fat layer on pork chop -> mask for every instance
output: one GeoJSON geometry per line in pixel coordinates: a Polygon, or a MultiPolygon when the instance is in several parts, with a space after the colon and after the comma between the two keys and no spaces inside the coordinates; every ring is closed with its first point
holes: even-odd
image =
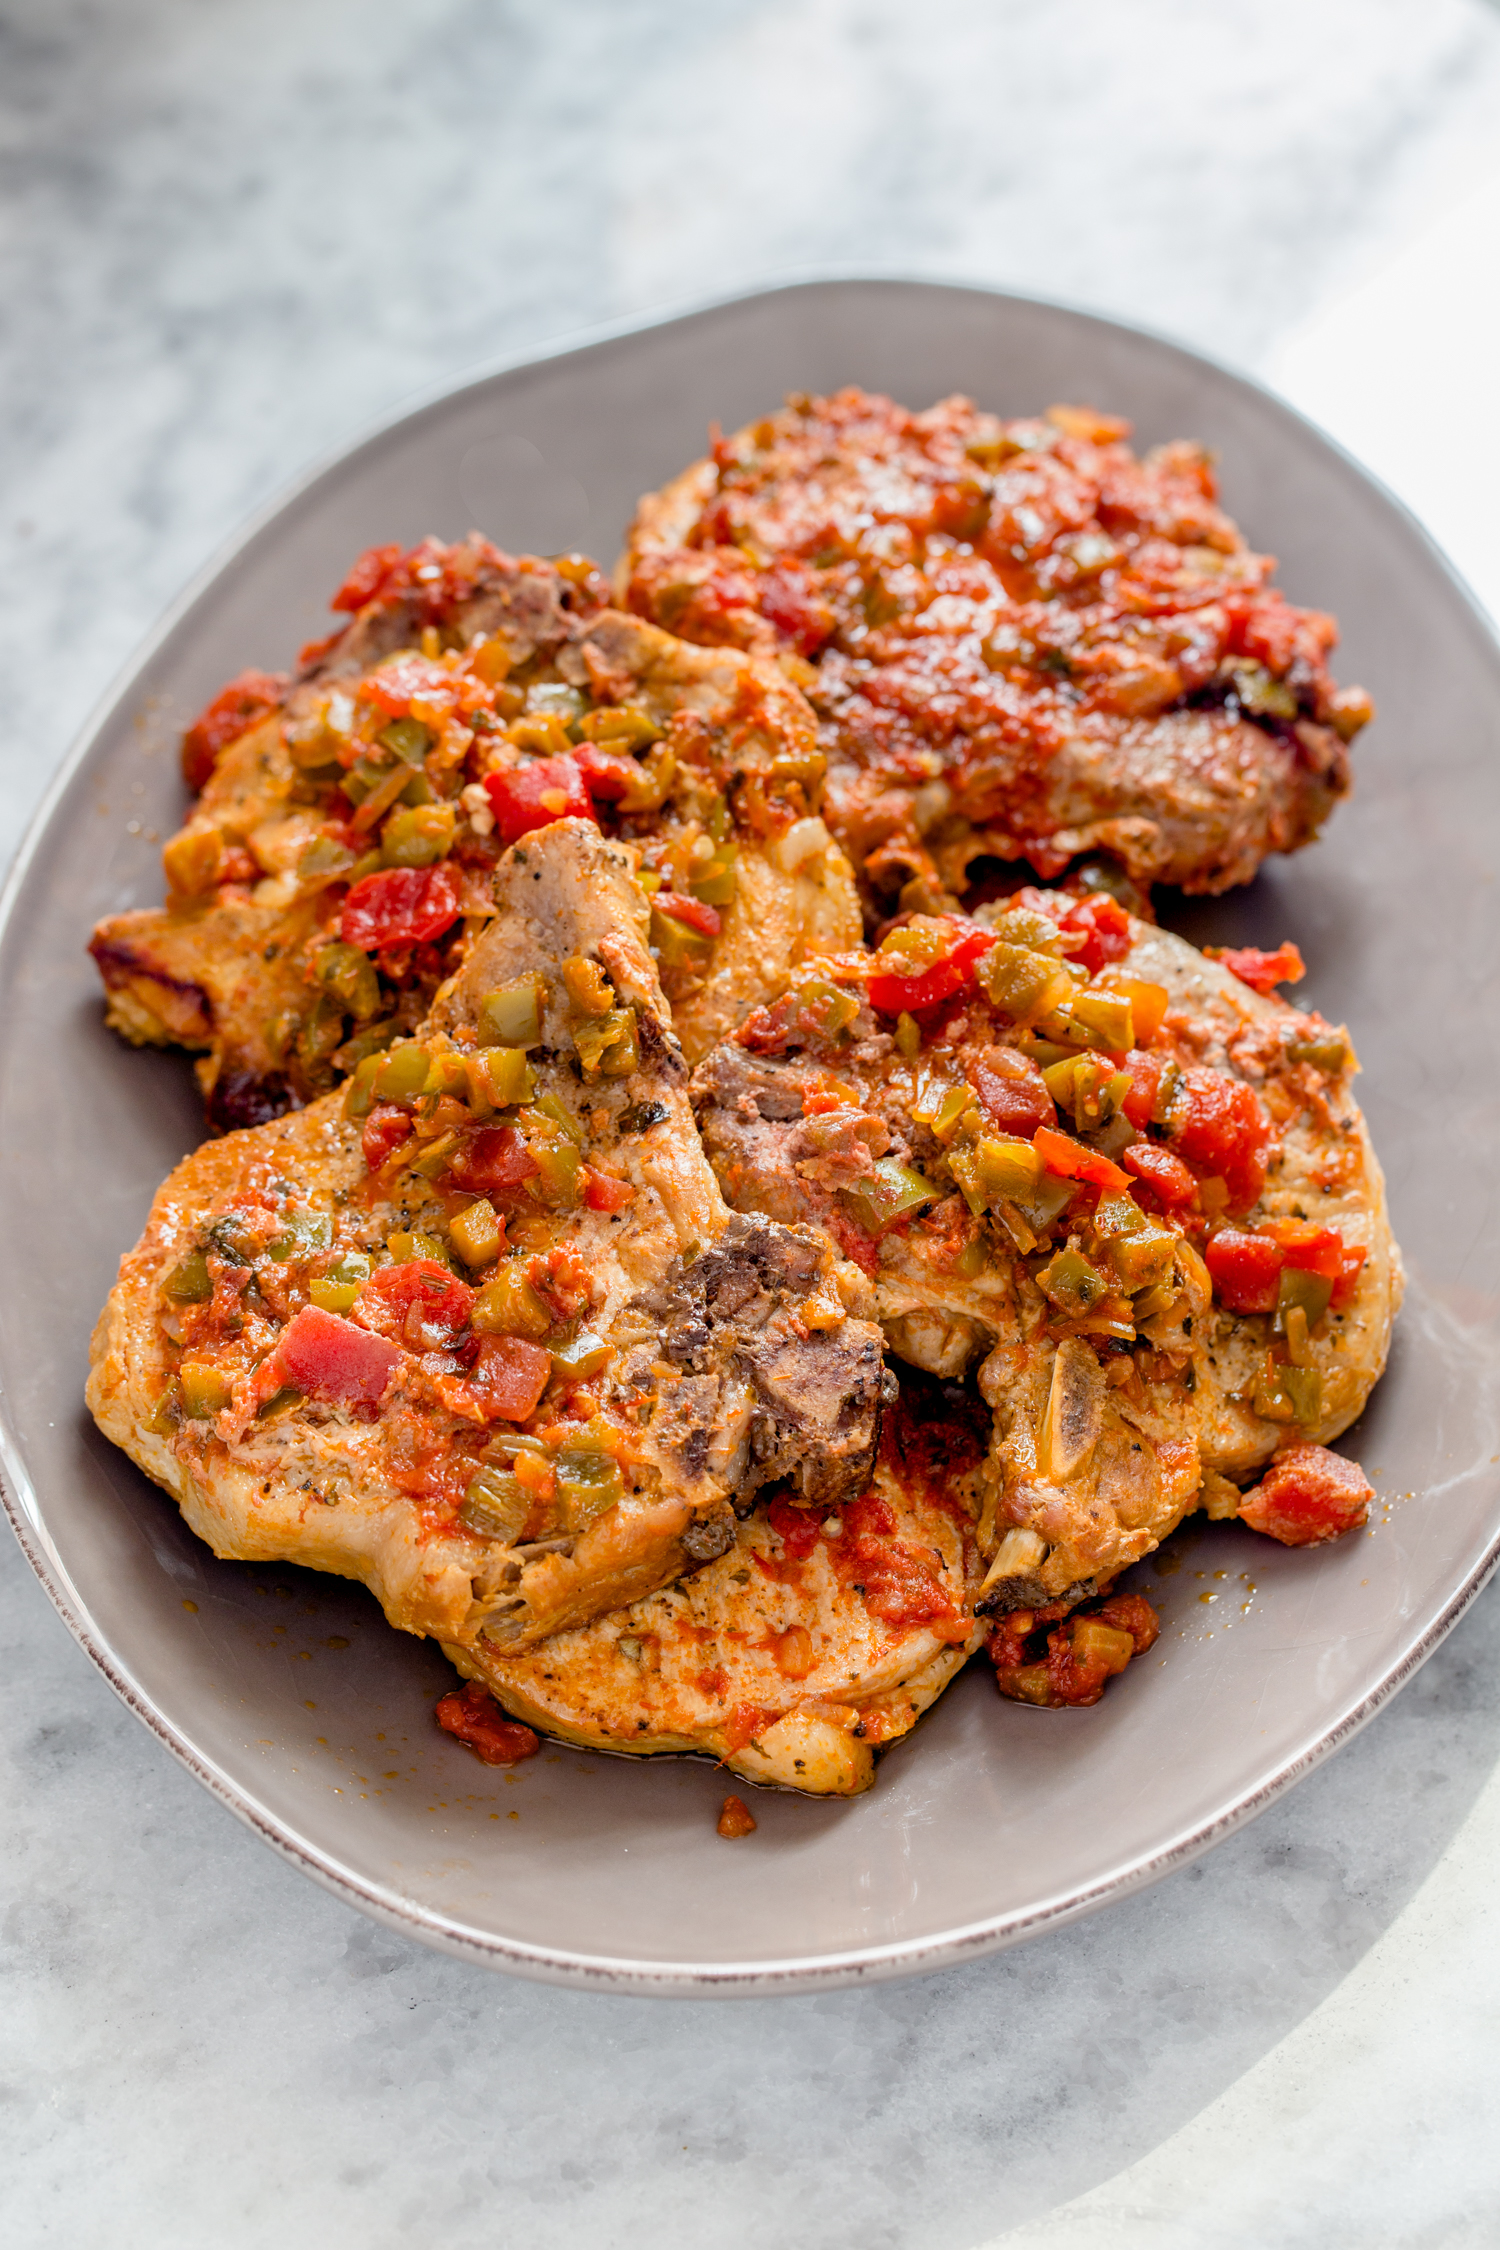
{"type": "Polygon", "coordinates": [[[879,1329],[861,1313],[868,1285],[816,1229],[729,1213],[702,1153],[686,1096],[687,1073],[647,941],[650,913],[629,850],[584,821],[563,821],[522,840],[496,870],[497,911],[419,1037],[364,1060],[344,1094],[205,1145],[171,1174],[100,1318],[87,1397],[101,1428],[177,1498],[189,1522],[222,1556],[289,1559],[364,1580],[396,1624],[461,1647],[519,1648],[641,1596],[733,1545],[737,1513],[771,1482],[827,1510],[866,1486],[883,1380],[879,1329]]]}
{"type": "Polygon", "coordinates": [[[356,612],[345,630],[305,653],[295,682],[248,674],[229,686],[185,737],[185,766],[201,794],[185,826],[165,847],[168,905],[108,917],[91,940],[114,1027],[130,1039],[195,1047],[213,1125],[255,1124],[325,1090],[366,1056],[413,1029],[494,908],[494,868],[507,845],[560,817],[587,817],[640,847],[642,880],[653,892],[651,945],[689,1057],[721,1038],[803,955],[852,942],[859,930],[852,874],[817,813],[824,761],[810,708],[777,664],[690,645],[604,605],[605,583],[581,557],[550,563],[503,555],[479,538],[363,558],[335,605],[356,612]]]}

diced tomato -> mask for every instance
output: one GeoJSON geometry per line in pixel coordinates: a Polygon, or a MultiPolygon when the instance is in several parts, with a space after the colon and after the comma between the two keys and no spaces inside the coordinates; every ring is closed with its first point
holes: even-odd
{"type": "Polygon", "coordinates": [[[355,613],[376,597],[403,560],[404,550],[399,544],[370,547],[358,557],[340,588],[328,604],[334,611],[355,613]]]}
{"type": "Polygon", "coordinates": [[[196,794],[205,787],[223,750],[280,703],[287,685],[286,677],[248,669],[229,682],[199,715],[183,735],[181,750],[182,768],[187,786],[196,794]]]}
{"type": "Polygon", "coordinates": [[[439,1379],[439,1389],[452,1410],[480,1422],[503,1420],[519,1423],[531,1418],[552,1375],[552,1356],[547,1350],[525,1339],[511,1336],[486,1336],[479,1339],[479,1352],[464,1378],[439,1379]]]}
{"type": "Polygon", "coordinates": [[[1262,994],[1269,994],[1278,984],[1298,982],[1305,974],[1305,964],[1296,945],[1285,940],[1273,953],[1254,948],[1206,948],[1207,957],[1218,961],[1241,981],[1262,994]]]}
{"type": "Polygon", "coordinates": [[[361,1290],[356,1307],[359,1319],[371,1329],[399,1341],[415,1352],[444,1349],[467,1327],[476,1293],[435,1260],[418,1259],[377,1269],[361,1290]]]}
{"type": "Polygon", "coordinates": [[[1122,1102],[1123,1112],[1129,1122],[1142,1132],[1151,1123],[1158,1096],[1161,1076],[1169,1058],[1159,1053],[1151,1053],[1136,1049],[1127,1054],[1121,1066],[1132,1082],[1122,1102]]]}
{"type": "Polygon", "coordinates": [[[1124,1169],[1150,1188],[1162,1204],[1169,1209],[1181,1208],[1193,1203],[1197,1193],[1197,1183],[1186,1165],[1168,1149],[1144,1140],[1126,1149],[1120,1158],[1124,1169]]]}
{"type": "Polygon", "coordinates": [[[1093,892],[1084,896],[1026,886],[1009,903],[1049,915],[1068,939],[1067,952],[1093,975],[1111,961],[1123,958],[1130,948],[1130,917],[1122,905],[1106,892],[1093,892]]]}
{"type": "Polygon", "coordinates": [[[970,1079],[989,1120],[1007,1134],[1029,1139],[1039,1126],[1053,1126],[1056,1119],[1055,1105],[1036,1063],[1010,1049],[996,1049],[988,1061],[975,1064],[970,1079]]]}
{"type": "Polygon", "coordinates": [[[361,684],[361,694],[392,717],[406,715],[414,698],[451,707],[457,700],[453,675],[443,666],[414,652],[407,652],[366,675],[361,684]]]}
{"type": "Polygon", "coordinates": [[[408,1112],[393,1104],[377,1103],[372,1108],[363,1128],[361,1144],[364,1163],[369,1171],[378,1172],[388,1158],[412,1133],[412,1117],[408,1112]]]}
{"type": "Polygon", "coordinates": [[[442,1697],[435,1708],[436,1723],[488,1765],[510,1766],[538,1753],[541,1739],[531,1728],[506,1718],[488,1690],[479,1683],[472,1681],[442,1697]]]}
{"type": "Polygon", "coordinates": [[[1275,1308],[1283,1259],[1280,1247],[1263,1233],[1250,1233],[1225,1226],[1209,1237],[1203,1254],[1220,1303],[1230,1312],[1245,1314],[1267,1312],[1275,1308]]]}
{"type": "Polygon", "coordinates": [[[494,812],[497,832],[503,844],[512,844],[523,835],[567,817],[593,820],[593,804],[577,759],[572,754],[561,754],[486,775],[484,784],[494,812]]]}
{"type": "Polygon", "coordinates": [[[1080,962],[1093,976],[1110,962],[1122,958],[1129,950],[1131,941],[1130,918],[1125,908],[1108,893],[1098,892],[1073,903],[1062,919],[1063,931],[1082,933],[1085,942],[1080,948],[1070,948],[1072,958],[1080,962]]]}
{"type": "Polygon", "coordinates": [[[788,1555],[800,1560],[811,1554],[819,1539],[820,1517],[815,1511],[798,1507],[778,1497],[767,1508],[767,1517],[788,1555]]]}
{"type": "Polygon", "coordinates": [[[1296,1219],[1266,1220],[1257,1231],[1277,1244],[1284,1263],[1296,1270],[1317,1274],[1333,1283],[1341,1275],[1344,1250],[1342,1239],[1336,1231],[1296,1219]]]}
{"type": "Polygon", "coordinates": [[[636,1192],[630,1181],[600,1172],[590,1166],[584,1166],[584,1201],[587,1208],[606,1213],[614,1213],[623,1209],[634,1200],[636,1192]]]}
{"type": "MultiPolygon", "coordinates": [[[[955,921],[954,926],[958,934],[953,950],[927,970],[915,976],[878,971],[870,978],[867,989],[871,1005],[883,1014],[896,1015],[905,1012],[917,1015],[934,1007],[972,984],[975,963],[997,942],[988,931],[968,930],[955,921]]],[[[877,954],[877,961],[892,957],[877,954]]]]}
{"type": "Polygon", "coordinates": [[[1108,1190],[1128,1190],[1131,1184],[1129,1175],[1099,1151],[1090,1149],[1065,1134],[1047,1127],[1036,1130],[1033,1144],[1046,1169],[1058,1176],[1086,1181],[1108,1190]]]}
{"type": "Polygon", "coordinates": [[[759,613],[772,624],[785,642],[803,657],[810,657],[830,637],[836,625],[836,615],[831,605],[818,595],[817,582],[806,568],[794,561],[783,561],[768,571],[760,581],[758,596],[759,613]]]}
{"type": "Polygon", "coordinates": [[[1359,1465],[1321,1445],[1298,1441],[1278,1453],[1259,1484],[1247,1494],[1238,1514],[1250,1527],[1290,1546],[1323,1543],[1365,1523],[1374,1491],[1359,1465]]]}
{"type": "Polygon", "coordinates": [[[712,938],[722,934],[722,917],[713,906],[689,896],[672,892],[658,892],[651,901],[654,910],[665,915],[704,936],[712,938]]]}
{"type": "Polygon", "coordinates": [[[353,886],[344,900],[339,932],[343,942],[370,951],[386,951],[434,940],[449,928],[461,912],[461,896],[457,875],[445,861],[426,868],[393,868],[370,874],[353,886]]]}
{"type": "Polygon", "coordinates": [[[1184,1073],[1184,1099],[1174,1106],[1171,1127],[1174,1150],[1202,1177],[1219,1177],[1226,1183],[1232,1208],[1245,1209],[1255,1202],[1264,1183],[1271,1126],[1252,1087],[1215,1069],[1193,1066],[1184,1073]]]}
{"type": "Polygon", "coordinates": [[[1285,1265],[1297,1270],[1315,1273],[1333,1283],[1332,1304],[1342,1310],[1354,1297],[1366,1256],[1365,1249],[1346,1245],[1336,1230],[1318,1227],[1308,1222],[1289,1219],[1264,1222],[1259,1230],[1278,1244],[1285,1265]]]}
{"type": "Polygon", "coordinates": [[[449,1162],[448,1173],[455,1184],[475,1194],[490,1196],[511,1194],[540,1171],[521,1134],[510,1126],[484,1126],[464,1137],[449,1162]]]}
{"type": "Polygon", "coordinates": [[[612,753],[593,743],[586,742],[579,745],[572,754],[590,798],[605,802],[617,802],[640,777],[640,769],[634,759],[618,753],[612,753]]]}
{"type": "Polygon", "coordinates": [[[281,1380],[313,1395],[356,1407],[377,1407],[402,1356],[394,1344],[364,1327],[312,1305],[299,1311],[282,1334],[273,1357],[281,1380]]]}

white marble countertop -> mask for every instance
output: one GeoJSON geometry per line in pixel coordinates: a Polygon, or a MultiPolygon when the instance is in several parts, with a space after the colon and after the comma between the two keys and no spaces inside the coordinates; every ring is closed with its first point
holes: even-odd
{"type": "MultiPolygon", "coordinates": [[[[77,726],[157,612],[242,517],[307,462],[415,389],[591,322],[818,267],[873,266],[1027,286],[1145,321],[1275,377],[1396,481],[1500,609],[1481,493],[1445,456],[1426,405],[1492,413],[1500,64],[1500,18],[1477,0],[1052,1],[706,0],[692,12],[659,0],[433,0],[413,10],[287,0],[0,0],[1,634],[9,723],[0,742],[0,841],[8,850],[77,726]]],[[[1207,1859],[1088,1922],[944,1977],[801,2001],[669,2004],[573,1995],[505,1980],[409,1945],[307,1884],[218,1809],[115,1702],[7,1541],[0,1548],[4,1813],[0,1829],[0,2172],[7,2243],[231,2250],[278,2242],[403,2246],[810,2243],[822,2250],[1094,2250],[1487,2245],[1500,2233],[1500,2147],[1484,2110],[1500,1984],[1491,1870],[1500,1836],[1500,1594],[1484,1597],[1408,1690],[1343,1753],[1207,1859]]]]}

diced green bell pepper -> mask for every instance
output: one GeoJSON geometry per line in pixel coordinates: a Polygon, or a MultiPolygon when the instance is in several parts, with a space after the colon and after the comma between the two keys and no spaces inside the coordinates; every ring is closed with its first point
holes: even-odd
{"type": "Polygon", "coordinates": [[[408,767],[421,767],[435,739],[432,729],[408,716],[390,721],[375,738],[408,767]]]}
{"type": "Polygon", "coordinates": [[[377,1100],[401,1104],[414,1102],[426,1088],[430,1061],[426,1048],[416,1043],[407,1043],[389,1050],[380,1057],[372,1079],[373,1093],[377,1100]]]}
{"type": "Polygon", "coordinates": [[[552,1355],[555,1372],[567,1381],[582,1382],[603,1371],[615,1356],[614,1347],[592,1331],[586,1329],[580,1331],[574,1338],[553,1348],[552,1355]]]}
{"type": "Polygon", "coordinates": [[[468,1485],[457,1515],[465,1527],[485,1537],[504,1540],[508,1544],[514,1543],[524,1529],[530,1509],[530,1496],[512,1472],[488,1465],[479,1469],[468,1485]]]}
{"type": "Polygon", "coordinates": [[[879,1237],[893,1225],[939,1199],[942,1191],[916,1170],[891,1156],[877,1160],[872,1173],[840,1192],[853,1217],[870,1235],[879,1237]]]}
{"type": "Polygon", "coordinates": [[[360,1252],[346,1252],[327,1274],[311,1281],[309,1291],[312,1303],[324,1310],[345,1315],[351,1310],[370,1275],[371,1259],[360,1252]]]}
{"type": "Polygon", "coordinates": [[[1110,1291],[1106,1279],[1079,1251],[1066,1247],[1057,1252],[1036,1277],[1039,1286],[1051,1302],[1068,1317],[1080,1317],[1092,1310],[1110,1291]]]}
{"type": "Polygon", "coordinates": [[[162,1285],[164,1294],[174,1303],[194,1303],[208,1301],[213,1295],[213,1282],[208,1271],[205,1254],[202,1249],[194,1249],[167,1275],[162,1285]]]}
{"type": "Polygon", "coordinates": [[[485,1045],[528,1048],[541,1043],[541,979],[532,973],[483,995],[478,1008],[480,1042],[485,1045]]]}
{"type": "Polygon", "coordinates": [[[388,815],[381,832],[381,854],[386,867],[420,868],[434,865],[450,852],[456,833],[456,814],[452,803],[438,801],[416,806],[402,804],[388,815]]]}
{"type": "Polygon", "coordinates": [[[1308,1328],[1313,1328],[1326,1312],[1332,1295],[1333,1282],[1325,1276],[1283,1266],[1278,1285],[1278,1299],[1273,1320],[1273,1333],[1286,1334],[1285,1320],[1288,1310],[1297,1306],[1304,1313],[1308,1328]]]}
{"type": "Polygon", "coordinates": [[[233,1395],[232,1381],[222,1370],[205,1361],[185,1361],[180,1369],[181,1407],[184,1419],[212,1419],[231,1403],[233,1395]]]}
{"type": "Polygon", "coordinates": [[[509,1261],[485,1282],[472,1308],[471,1325],[479,1334],[508,1335],[536,1339],[544,1336],[552,1325],[551,1314],[529,1282],[519,1262],[509,1261]]]}
{"type": "Polygon", "coordinates": [[[614,1008],[603,1015],[587,1019],[574,1026],[573,1037],[586,1079],[626,1077],[638,1068],[637,1021],[634,1008],[614,1008]]]}

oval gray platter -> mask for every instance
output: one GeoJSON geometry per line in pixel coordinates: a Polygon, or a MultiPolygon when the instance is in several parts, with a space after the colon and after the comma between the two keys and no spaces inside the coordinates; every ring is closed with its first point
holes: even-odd
{"type": "Polygon", "coordinates": [[[1314,430],[1255,386],[1166,342],[1077,312],[986,291],[881,279],[801,284],[716,306],[485,376],[402,417],[317,474],[249,531],[177,609],[78,748],[11,875],[0,934],[0,1205],[13,1285],[0,1296],[0,1435],[7,1495],[21,1543],[68,1624],[123,1698],[231,1809],[321,1882],[412,1936],[539,1978],[640,1993],[799,1990],[947,1965],[1098,1906],[1204,1849],[1355,1730],[1429,1653],[1485,1579],[1500,1543],[1500,1389],[1496,1373],[1500,1049],[1491,1034],[1500,830],[1495,751],[1500,653],[1470,600],[1411,518],[1314,430]],[[1290,1553],[1231,1525],[1181,1534],[1165,1570],[1137,1574],[1163,1610],[1163,1640],[1092,1712],[1044,1714],[1001,1703],[977,1664],[881,1767],[874,1791],[847,1805],[752,1792],[759,1832],[729,1847],[713,1831],[725,1779],[702,1761],[621,1761],[554,1749],[509,1775],[483,1768],[434,1729],[430,1706],[452,1677],[436,1650],[390,1631],[364,1591],[287,1567],[220,1564],[186,1530],[172,1505],[95,1433],[80,1404],[91,1323],[161,1177],[199,1135],[198,1103],[182,1057],[129,1051],[107,1034],[84,941],[97,916],[159,898],[158,840],[178,822],[175,731],[227,677],[249,663],[277,669],[328,622],[322,603],[365,544],[480,528],[511,549],[587,548],[609,565],[637,495],[698,455],[710,420],[732,429],[782,398],[855,381],[920,406],[954,389],[1011,415],[1079,399],[1131,416],[1141,443],[1190,434],[1219,449],[1226,502],[1254,544],[1279,556],[1284,590],[1340,617],[1339,675],[1374,690],[1381,717],[1355,750],[1359,789],[1321,843],[1226,901],[1169,903],[1166,919],[1198,941],[1301,944],[1312,1002],[1353,1027],[1411,1285],[1389,1373],[1348,1441],[1382,1496],[1370,1531],[1325,1551],[1290,1553]]]}

